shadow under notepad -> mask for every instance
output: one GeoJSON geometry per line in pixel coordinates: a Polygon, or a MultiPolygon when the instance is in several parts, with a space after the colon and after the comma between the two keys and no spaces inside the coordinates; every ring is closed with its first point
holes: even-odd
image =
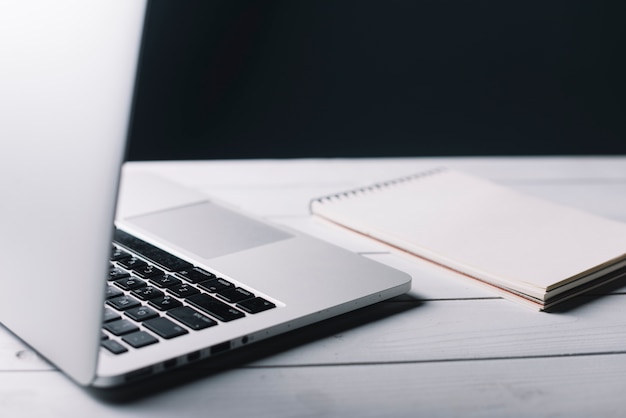
{"type": "Polygon", "coordinates": [[[591,290],[587,293],[582,294],[560,303],[554,307],[546,310],[545,312],[555,314],[575,311],[575,310],[592,303],[597,303],[598,301],[607,297],[626,294],[626,269],[620,269],[624,271],[620,277],[591,290]]]}
{"type": "Polygon", "coordinates": [[[113,404],[129,404],[181,386],[191,384],[202,379],[207,379],[236,368],[247,368],[264,367],[249,365],[252,363],[315,341],[330,337],[355,328],[369,324],[418,307],[425,302],[406,294],[311,325],[239,349],[168,372],[151,376],[144,380],[127,384],[120,387],[107,389],[93,388],[86,388],[88,392],[101,401],[113,404]]]}

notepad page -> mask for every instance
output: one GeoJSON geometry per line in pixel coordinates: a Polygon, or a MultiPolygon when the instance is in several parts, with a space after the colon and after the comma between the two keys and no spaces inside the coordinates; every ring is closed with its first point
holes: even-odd
{"type": "Polygon", "coordinates": [[[315,214],[423,257],[487,281],[523,290],[530,295],[541,298],[549,288],[555,287],[599,265],[605,265],[626,254],[626,225],[567,207],[526,195],[488,181],[451,170],[443,170],[387,186],[358,191],[334,198],[312,201],[312,210],[315,214]]]}

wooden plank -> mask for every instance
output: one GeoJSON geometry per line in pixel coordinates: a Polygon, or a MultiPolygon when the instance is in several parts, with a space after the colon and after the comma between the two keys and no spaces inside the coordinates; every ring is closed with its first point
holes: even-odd
{"type": "MultiPolygon", "coordinates": [[[[341,171],[336,173],[336,178],[333,182],[327,179],[314,182],[307,178],[302,179],[302,175],[289,178],[289,183],[281,186],[274,184],[270,178],[265,184],[262,179],[249,178],[249,184],[228,184],[228,178],[223,178],[224,184],[202,185],[187,184],[208,195],[228,203],[257,216],[272,217],[305,216],[309,214],[308,203],[312,198],[353,189],[358,187],[404,175],[411,172],[400,172],[396,169],[373,178],[370,172],[367,180],[354,178],[343,179],[341,171]]],[[[592,174],[588,179],[579,175],[572,179],[564,179],[555,174],[551,178],[537,179],[514,178],[512,174],[506,173],[509,178],[502,180],[497,177],[498,172],[489,176],[482,174],[484,177],[493,179],[504,185],[520,191],[602,215],[612,217],[622,212],[626,205],[625,199],[626,177],[618,177],[614,172],[613,177],[596,179],[592,174]]]]}
{"type": "Polygon", "coordinates": [[[163,162],[132,162],[126,164],[125,170],[153,172],[194,188],[229,187],[253,187],[263,186],[284,187],[296,184],[303,185],[314,185],[340,183],[351,183],[366,184],[391,177],[406,175],[436,166],[445,166],[473,173],[477,175],[503,182],[524,180],[571,179],[626,179],[626,172],[624,168],[626,157],[622,156],[602,157],[544,157],[540,158],[524,157],[478,157],[398,158],[264,160],[185,161],[163,162]]]}
{"type": "Polygon", "coordinates": [[[318,238],[357,253],[390,253],[390,247],[378,241],[318,219],[307,215],[284,218],[271,219],[280,224],[299,231],[311,236],[318,238]]]}
{"type": "MultiPolygon", "coordinates": [[[[258,360],[258,364],[275,366],[296,365],[351,364],[393,362],[417,362],[470,359],[509,358],[550,355],[626,352],[626,295],[604,296],[560,313],[545,313],[535,312],[503,299],[458,300],[425,302],[407,300],[410,295],[395,301],[383,303],[301,330],[294,331],[290,337],[272,341],[266,351],[268,357],[258,360]]],[[[258,346],[257,351],[261,352],[265,349],[258,346]]]]}
{"type": "Polygon", "coordinates": [[[404,254],[396,251],[395,253],[381,254],[365,254],[365,256],[376,261],[405,272],[412,276],[412,287],[408,295],[417,300],[429,301],[442,300],[476,299],[476,298],[499,299],[500,297],[489,289],[479,285],[465,276],[446,268],[408,254],[404,254]]]}
{"type": "MultiPolygon", "coordinates": [[[[610,295],[597,298],[585,297],[586,303],[558,313],[542,313],[533,311],[504,299],[483,299],[424,301],[417,299],[413,293],[329,320],[268,341],[258,343],[250,349],[256,353],[258,365],[275,366],[377,363],[525,357],[532,356],[624,352],[626,337],[626,295],[610,295]]],[[[20,344],[3,338],[1,346],[13,348],[3,350],[0,370],[41,370],[49,367],[20,344]]]]}
{"type": "Polygon", "coordinates": [[[10,333],[4,326],[0,325],[0,371],[14,371],[53,370],[53,367],[32,350],[10,333]]]}
{"type": "Polygon", "coordinates": [[[242,368],[224,371],[201,369],[179,373],[118,391],[97,391],[81,389],[57,372],[0,373],[0,402],[3,416],[18,417],[98,416],[111,417],[231,416],[278,417],[309,416],[334,417],[378,417],[382,416],[405,417],[425,416],[432,417],[466,416],[489,417],[516,416],[551,417],[555,416],[582,417],[596,416],[619,417],[623,414],[623,391],[626,386],[626,355],[593,356],[503,360],[320,367],[266,368],[242,368]]]}

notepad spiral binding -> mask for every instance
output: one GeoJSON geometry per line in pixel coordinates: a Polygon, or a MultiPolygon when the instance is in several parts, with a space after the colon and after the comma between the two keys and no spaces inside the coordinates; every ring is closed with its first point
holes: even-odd
{"type": "Polygon", "coordinates": [[[332,194],[313,199],[309,202],[309,208],[312,213],[312,204],[317,203],[322,204],[329,203],[335,200],[340,200],[378,191],[386,188],[395,186],[412,181],[442,173],[450,169],[443,167],[439,167],[411,175],[401,177],[394,179],[342,192],[332,194]]]}

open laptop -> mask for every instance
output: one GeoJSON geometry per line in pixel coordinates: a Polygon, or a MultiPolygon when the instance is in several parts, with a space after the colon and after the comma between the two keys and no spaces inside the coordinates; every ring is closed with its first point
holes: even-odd
{"type": "Polygon", "coordinates": [[[410,288],[410,276],[302,234],[224,208],[201,195],[155,177],[136,175],[124,178],[117,217],[115,211],[146,5],[143,0],[67,1],[3,0],[0,4],[0,186],[3,201],[0,205],[0,322],[78,383],[102,387],[116,386],[182,366],[403,293],[410,288]]]}

